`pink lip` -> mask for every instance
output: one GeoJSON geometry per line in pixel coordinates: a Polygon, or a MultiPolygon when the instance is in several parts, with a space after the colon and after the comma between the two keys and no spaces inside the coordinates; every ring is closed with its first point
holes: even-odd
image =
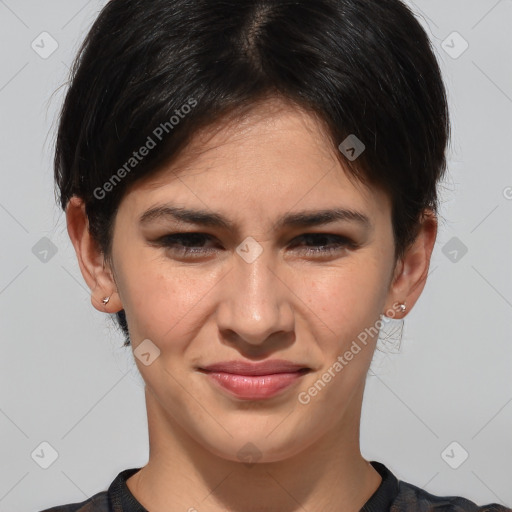
{"type": "Polygon", "coordinates": [[[302,369],[309,369],[306,365],[294,363],[284,360],[277,359],[260,362],[261,363],[254,363],[243,361],[225,361],[206,366],[199,368],[202,370],[217,372],[221,372],[242,375],[266,375],[280,373],[286,373],[295,372],[302,369]]]}
{"type": "Polygon", "coordinates": [[[249,363],[241,361],[228,361],[207,366],[199,369],[221,387],[237,397],[242,399],[251,400],[269,398],[277,394],[299,380],[301,376],[311,370],[303,365],[291,363],[283,360],[273,360],[260,363],[249,363]]]}

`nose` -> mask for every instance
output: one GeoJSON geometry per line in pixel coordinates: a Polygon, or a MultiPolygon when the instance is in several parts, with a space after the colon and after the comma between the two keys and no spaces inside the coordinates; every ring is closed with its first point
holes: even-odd
{"type": "Polygon", "coordinates": [[[274,349],[278,343],[280,347],[293,342],[294,336],[293,294],[289,283],[285,282],[283,272],[279,271],[278,264],[268,248],[264,248],[263,252],[250,264],[236,253],[233,257],[233,268],[223,280],[220,302],[217,309],[217,324],[223,339],[233,344],[244,345],[248,351],[253,351],[258,347],[259,351],[266,350],[262,347],[271,344],[274,349]]]}

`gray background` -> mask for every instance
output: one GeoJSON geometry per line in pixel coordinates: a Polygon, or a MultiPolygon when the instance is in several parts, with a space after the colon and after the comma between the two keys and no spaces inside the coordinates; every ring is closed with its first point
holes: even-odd
{"type": "MultiPolygon", "coordinates": [[[[428,282],[420,300],[406,319],[400,351],[394,345],[377,352],[368,379],[362,419],[361,442],[364,457],[384,462],[396,475],[433,493],[465,496],[481,504],[498,501],[512,507],[512,338],[512,145],[511,0],[419,0],[409,2],[432,39],[448,86],[453,127],[448,179],[443,183],[440,228],[428,282]],[[458,32],[470,46],[459,56],[463,42],[451,33],[458,32]],[[470,455],[462,464],[464,450],[470,455]]],[[[148,453],[147,430],[143,391],[130,348],[121,348],[122,338],[107,316],[94,310],[66,231],[65,218],[53,201],[52,150],[57,109],[61,104],[69,64],[87,30],[105,0],[0,0],[0,166],[0,225],[2,236],[0,256],[0,330],[2,353],[0,359],[0,512],[36,511],[54,505],[83,500],[106,487],[120,470],[146,464],[148,453]],[[30,46],[45,30],[58,42],[57,51],[44,59],[30,46]],[[52,449],[40,443],[49,443],[58,456],[52,464],[52,449]]],[[[45,39],[44,50],[51,50],[50,39],[45,39]]]]}

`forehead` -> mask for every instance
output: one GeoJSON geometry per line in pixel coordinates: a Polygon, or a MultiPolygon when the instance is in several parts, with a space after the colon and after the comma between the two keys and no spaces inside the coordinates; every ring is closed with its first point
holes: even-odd
{"type": "Polygon", "coordinates": [[[351,179],[322,124],[315,116],[287,103],[269,101],[256,106],[241,117],[209,127],[199,132],[171,165],[164,166],[149,176],[134,183],[126,195],[134,211],[171,200],[182,206],[186,205],[235,213],[245,211],[261,218],[307,208],[344,208],[364,211],[370,217],[388,213],[389,203],[387,196],[378,190],[351,179]]]}

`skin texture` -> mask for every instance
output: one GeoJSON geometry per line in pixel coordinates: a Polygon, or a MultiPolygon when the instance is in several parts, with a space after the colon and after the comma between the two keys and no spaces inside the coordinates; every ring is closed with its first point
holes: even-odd
{"type": "Polygon", "coordinates": [[[127,481],[132,494],[149,510],[251,511],[340,511],[358,511],[378,487],[382,479],[359,451],[359,425],[365,380],[377,339],[371,336],[359,352],[306,404],[299,403],[297,394],[310,388],[349,348],[360,332],[375,325],[381,314],[401,318],[395,303],[405,301],[409,312],[423,290],[437,231],[437,218],[428,210],[416,241],[395,266],[390,200],[384,193],[349,180],[315,117],[279,100],[259,104],[241,120],[201,132],[175,162],[131,186],[123,198],[115,220],[112,259],[109,263],[90,237],[83,202],[74,196],[66,211],[69,232],[83,276],[90,288],[93,307],[109,314],[125,308],[133,349],[148,338],[160,349],[160,354],[148,367],[134,358],[144,379],[150,442],[149,464],[127,481]],[[313,370],[274,398],[259,400],[239,400],[213,385],[196,367],[227,360],[258,361],[277,358],[302,363],[313,370]],[[163,203],[220,213],[237,225],[235,230],[176,223],[168,218],[139,226],[139,217],[146,209],[163,203]],[[275,227],[278,219],[289,212],[335,208],[351,208],[369,216],[371,228],[347,220],[311,227],[275,227]],[[181,231],[211,234],[211,238],[191,245],[213,249],[198,256],[183,256],[179,250],[153,244],[160,237],[181,231]],[[359,245],[355,248],[344,247],[324,256],[306,253],[308,248],[332,243],[331,239],[303,240],[304,233],[326,233],[348,237],[359,245]],[[248,237],[254,238],[264,251],[251,264],[244,261],[235,250],[248,237]],[[246,464],[237,453],[249,442],[259,457],[255,464],[246,464]],[[100,300],[111,296],[106,307],[100,300]]]}

